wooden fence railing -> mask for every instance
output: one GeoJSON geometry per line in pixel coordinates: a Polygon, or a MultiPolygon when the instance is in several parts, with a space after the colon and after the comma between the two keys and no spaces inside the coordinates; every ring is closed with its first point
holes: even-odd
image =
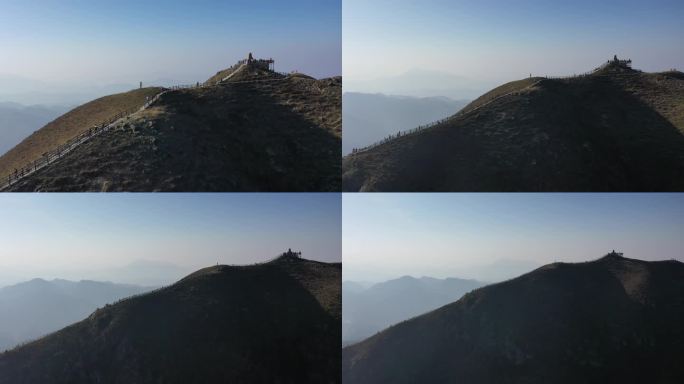
{"type": "Polygon", "coordinates": [[[61,158],[76,147],[93,137],[112,128],[119,120],[136,112],[146,109],[159,99],[165,93],[170,89],[165,89],[149,100],[141,107],[134,108],[120,112],[108,119],[79,134],[53,149],[44,153],[41,157],[27,164],[23,167],[16,169],[4,178],[3,182],[0,186],[0,191],[6,189],[15,184],[23,178],[39,170],[61,158]]]}
{"type": "MultiPolygon", "coordinates": [[[[61,158],[78,146],[93,137],[107,131],[113,127],[117,121],[134,113],[146,109],[154,103],[164,94],[171,91],[188,89],[205,88],[215,86],[215,85],[204,83],[199,83],[192,84],[185,84],[172,86],[164,89],[149,100],[141,107],[132,109],[118,113],[111,118],[98,124],[74,137],[50,151],[46,152],[39,158],[14,171],[5,177],[0,185],[0,191],[4,190],[15,184],[23,178],[43,168],[61,158]]],[[[239,84],[269,82],[281,81],[286,80],[286,76],[280,78],[258,79],[242,80],[224,84],[239,84]]]]}

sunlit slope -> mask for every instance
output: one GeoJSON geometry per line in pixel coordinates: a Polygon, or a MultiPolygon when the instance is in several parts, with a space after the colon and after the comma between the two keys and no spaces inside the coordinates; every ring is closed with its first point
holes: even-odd
{"type": "Polygon", "coordinates": [[[519,92],[539,82],[544,78],[536,77],[531,77],[525,79],[509,82],[495,88],[474,100],[463,108],[459,113],[465,113],[475,109],[479,108],[496,99],[516,92],[519,92]]]}
{"type": "Polygon", "coordinates": [[[229,68],[221,71],[220,71],[215,75],[208,79],[204,84],[211,85],[215,85],[222,82],[235,82],[260,79],[262,80],[267,79],[274,79],[283,78],[284,75],[252,65],[246,64],[237,64],[229,68]]]}
{"type": "Polygon", "coordinates": [[[45,153],[58,147],[83,132],[112,118],[118,114],[144,105],[147,99],[161,92],[161,88],[148,88],[138,89],[124,93],[106,96],[82,105],[63,115],[32,134],[0,158],[0,178],[4,178],[16,169],[19,169],[38,159],[45,153]]]}

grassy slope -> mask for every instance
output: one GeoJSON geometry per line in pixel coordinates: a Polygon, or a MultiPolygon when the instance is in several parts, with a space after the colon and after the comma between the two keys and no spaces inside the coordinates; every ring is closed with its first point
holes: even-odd
{"type": "Polygon", "coordinates": [[[681,320],[684,315],[684,264],[675,261],[649,262],[626,259],[618,260],[605,258],[594,262],[575,264],[551,264],[515,279],[476,290],[454,303],[392,327],[360,343],[343,349],[343,383],[365,383],[463,382],[472,383],[604,383],[609,382],[632,383],[674,383],[684,381],[684,370],[679,363],[684,356],[681,346],[684,341],[681,320]]]}
{"type": "Polygon", "coordinates": [[[162,90],[159,88],[145,88],[123,93],[102,97],[78,107],[58,118],[32,134],[0,158],[0,178],[8,175],[15,169],[20,168],[41,157],[44,153],[56,148],[67,141],[97,124],[109,119],[119,113],[136,107],[140,107],[145,103],[146,97],[152,97],[162,90]]]}
{"type": "Polygon", "coordinates": [[[204,84],[208,84],[212,85],[223,80],[226,77],[239,68],[234,68],[230,67],[232,68],[225,69],[218,72],[213,76],[208,79],[204,84]]]}
{"type": "Polygon", "coordinates": [[[105,383],[210,383],[229,382],[280,383],[339,383],[341,336],[339,314],[333,307],[322,306],[319,297],[334,296],[341,302],[341,265],[301,260],[287,261],[277,260],[271,263],[241,267],[216,266],[201,270],[164,289],[100,309],[85,320],[47,337],[0,356],[0,383],[89,383],[95,381],[105,383]]]}
{"type": "Polygon", "coordinates": [[[96,190],[142,191],[161,190],[186,191],[263,191],[319,191],[340,190],[341,124],[341,82],[339,78],[318,80],[296,77],[288,77],[282,81],[256,83],[226,84],[214,87],[169,92],[162,97],[155,107],[137,115],[119,129],[101,135],[76,149],[63,159],[27,178],[15,186],[13,190],[71,191],[96,190]]]}
{"type": "Polygon", "coordinates": [[[459,113],[466,113],[471,110],[478,108],[497,98],[510,93],[521,91],[543,78],[531,77],[525,79],[509,82],[493,89],[474,100],[462,109],[459,113]]]}
{"type": "Polygon", "coordinates": [[[269,78],[282,78],[283,75],[255,67],[251,65],[244,65],[242,66],[232,67],[218,72],[218,73],[207,80],[205,84],[213,85],[221,81],[228,76],[232,75],[226,82],[231,82],[269,78]]]}
{"type": "MultiPolygon", "coordinates": [[[[682,112],[684,108],[684,81],[677,73],[663,74],[632,73],[565,80],[543,80],[537,86],[523,90],[525,82],[503,86],[520,89],[515,94],[501,98],[472,113],[461,114],[450,121],[413,136],[407,136],[343,160],[343,190],[413,191],[580,191],[681,190],[684,186],[684,124],[682,112]]],[[[492,98],[486,94],[481,101],[492,98]]]]}

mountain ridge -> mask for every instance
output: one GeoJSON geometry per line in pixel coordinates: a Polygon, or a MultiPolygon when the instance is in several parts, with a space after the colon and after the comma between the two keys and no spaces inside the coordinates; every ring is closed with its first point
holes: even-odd
{"type": "MultiPolygon", "coordinates": [[[[316,79],[300,74],[281,74],[244,64],[230,73],[236,76],[223,81],[164,90],[154,88],[153,95],[161,95],[151,107],[119,119],[113,128],[93,136],[51,164],[20,179],[7,189],[13,191],[297,191],[320,191],[339,190],[340,179],[341,109],[341,78],[316,79]]],[[[15,155],[0,158],[0,175],[5,175],[41,157],[46,150],[59,147],[59,141],[49,140],[47,145],[36,146],[30,138],[9,152],[15,155]]],[[[67,124],[70,132],[87,133],[93,124],[67,124]]],[[[45,136],[48,125],[35,134],[45,136]]],[[[143,106],[145,99],[135,105],[143,106]]]]}
{"type": "Polygon", "coordinates": [[[341,302],[341,264],[315,262],[304,259],[279,260],[248,266],[216,266],[205,268],[189,275],[172,285],[99,309],[84,320],[46,337],[0,355],[0,383],[88,383],[96,380],[105,383],[141,383],[260,382],[303,383],[339,382],[340,336],[337,305],[326,299],[334,297],[341,302]]]}
{"type": "Polygon", "coordinates": [[[684,376],[684,371],[678,363],[682,357],[681,346],[684,341],[681,321],[684,317],[684,263],[672,260],[650,262],[611,255],[585,263],[551,263],[511,280],[477,289],[455,302],[390,328],[360,343],[343,348],[343,383],[412,382],[529,383],[597,383],[610,382],[637,383],[641,382],[666,383],[679,382],[684,376]]]}
{"type": "Polygon", "coordinates": [[[608,65],[588,75],[566,78],[529,78],[505,84],[485,94],[445,121],[413,134],[403,135],[373,148],[346,156],[343,161],[343,191],[663,191],[684,190],[684,75],[678,72],[646,73],[630,69],[618,70],[616,65],[608,65]]]}

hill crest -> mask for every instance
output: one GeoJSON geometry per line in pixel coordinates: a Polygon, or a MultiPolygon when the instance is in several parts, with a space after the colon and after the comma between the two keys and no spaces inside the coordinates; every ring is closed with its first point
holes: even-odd
{"type": "Polygon", "coordinates": [[[678,363],[682,356],[679,346],[684,339],[680,324],[684,311],[684,263],[673,261],[648,262],[610,254],[599,259],[581,263],[553,263],[511,280],[474,290],[455,302],[389,328],[367,340],[343,349],[343,383],[416,382],[452,382],[458,379],[473,383],[511,382],[516,383],[595,383],[610,382],[636,383],[646,381],[662,383],[676,382],[684,378],[684,371],[678,363]]]}
{"type": "Polygon", "coordinates": [[[684,190],[684,106],[684,80],[676,72],[646,73],[610,63],[585,75],[562,78],[529,78],[505,84],[478,98],[460,112],[446,119],[390,138],[374,146],[356,151],[343,159],[343,191],[664,191],[684,190]]]}
{"type": "Polygon", "coordinates": [[[341,337],[334,305],[324,306],[326,295],[340,298],[341,265],[300,260],[295,263],[271,262],[248,266],[215,266],[197,271],[172,285],[101,308],[82,321],[44,338],[0,355],[0,383],[16,382],[19,377],[23,383],[88,383],[99,377],[113,383],[135,382],[140,383],[234,382],[333,383],[339,380],[341,337]]]}
{"type": "MultiPolygon", "coordinates": [[[[116,120],[108,129],[99,131],[62,155],[53,157],[54,162],[38,170],[29,162],[27,174],[15,179],[7,190],[16,191],[320,191],[339,190],[341,145],[341,77],[317,80],[303,75],[283,75],[251,63],[241,65],[231,72],[232,78],[212,84],[181,86],[159,92],[147,108],[116,120]]],[[[44,148],[38,150],[29,142],[12,150],[19,154],[32,153],[40,157],[44,148]]],[[[87,134],[92,127],[72,123],[69,128],[87,134]]],[[[49,139],[48,148],[59,148],[60,143],[49,139]]],[[[47,127],[38,131],[37,136],[52,131],[47,127]]]]}

